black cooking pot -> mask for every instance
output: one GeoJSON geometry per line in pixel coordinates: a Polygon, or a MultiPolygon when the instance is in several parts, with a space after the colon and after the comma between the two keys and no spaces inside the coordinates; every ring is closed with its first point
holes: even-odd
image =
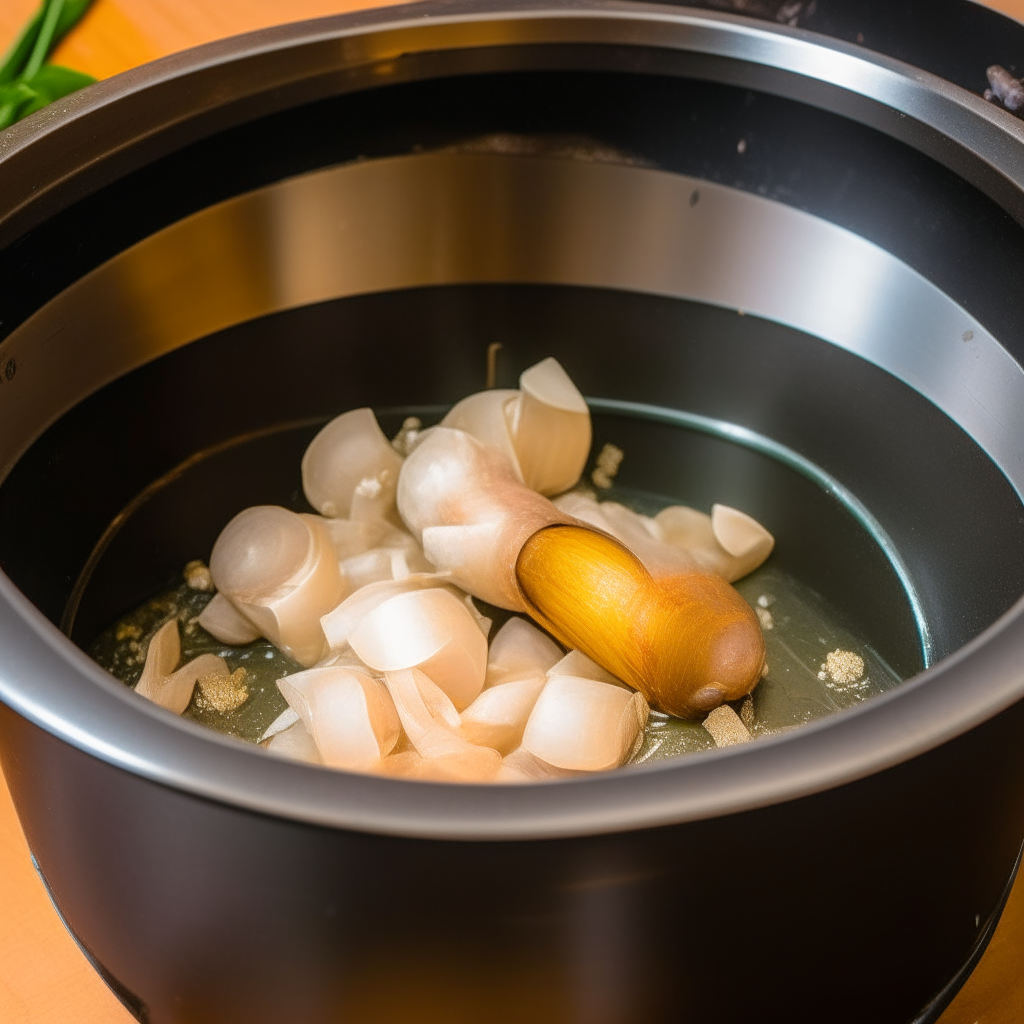
{"type": "Polygon", "coordinates": [[[535,10],[440,3],[281,28],[175,56],[72,97],[0,137],[0,272],[4,283],[0,381],[0,753],[29,842],[61,915],[139,1020],[260,1024],[285,1021],[789,1022],[934,1020],[995,925],[1024,834],[1024,369],[1024,229],[1024,124],[954,84],[841,41],[721,14],[622,4],[578,3],[535,10]],[[908,681],[883,696],[768,740],[578,780],[531,786],[483,787],[392,781],[280,761],[144,703],[79,649],[208,547],[234,511],[265,500],[301,507],[296,457],[326,416],[368,404],[390,425],[413,407],[428,417],[483,383],[484,352],[499,341],[499,384],[554,353],[592,400],[597,436],[625,447],[624,484],[701,505],[717,500],[748,508],[778,536],[777,563],[817,589],[908,681]]]}

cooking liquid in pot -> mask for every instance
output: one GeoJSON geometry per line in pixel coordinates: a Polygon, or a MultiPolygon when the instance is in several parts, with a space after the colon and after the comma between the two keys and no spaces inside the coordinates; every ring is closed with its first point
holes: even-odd
{"type": "MultiPolygon", "coordinates": [[[[767,673],[750,696],[731,705],[752,738],[770,736],[856,704],[897,685],[901,680],[866,640],[857,637],[841,624],[839,615],[809,587],[769,563],[734,584],[758,615],[764,634],[767,653],[767,673]]],[[[124,683],[133,687],[140,677],[150,639],[164,623],[175,617],[180,624],[182,662],[210,653],[225,658],[234,683],[211,691],[198,685],[183,716],[239,740],[257,743],[288,706],[275,681],[303,668],[264,638],[243,646],[227,646],[210,635],[195,620],[214,595],[203,573],[189,572],[188,577],[149,600],[102,633],[89,650],[96,661],[124,683]]],[[[700,721],[684,720],[651,710],[642,744],[630,763],[642,763],[699,752],[743,738],[741,733],[712,735],[700,721]]],[[[614,486],[601,494],[602,499],[617,501],[643,514],[653,514],[672,501],[614,486]]],[[[477,607],[492,620],[491,638],[511,614],[476,601],[477,607]]]]}

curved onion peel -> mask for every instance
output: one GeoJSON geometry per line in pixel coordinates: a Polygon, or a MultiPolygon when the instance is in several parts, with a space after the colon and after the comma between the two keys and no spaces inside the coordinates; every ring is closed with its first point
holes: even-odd
{"type": "Polygon", "coordinates": [[[197,681],[207,675],[229,675],[227,666],[223,659],[211,654],[201,655],[175,670],[180,657],[180,638],[177,619],[173,619],[163,625],[151,639],[142,674],[134,689],[138,694],[179,716],[189,704],[197,681]]]}
{"type": "Polygon", "coordinates": [[[311,505],[324,515],[334,517],[373,518],[385,515],[393,506],[394,491],[403,460],[381,431],[372,409],[362,408],[347,412],[330,421],[316,436],[307,448],[301,463],[303,489],[311,505]]]}

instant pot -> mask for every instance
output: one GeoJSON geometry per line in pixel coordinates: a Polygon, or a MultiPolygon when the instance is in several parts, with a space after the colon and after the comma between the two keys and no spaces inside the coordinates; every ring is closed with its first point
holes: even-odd
{"type": "Polygon", "coordinates": [[[1024,826],[1024,121],[982,98],[987,65],[1024,60],[1024,28],[968,3],[921,5],[736,2],[685,8],[587,0],[538,4],[426,3],[270,29],[168,57],[62,100],[0,135],[0,756],[36,863],[68,928],[137,1019],[153,1024],[419,1021],[614,1024],[678,1021],[935,1021],[983,949],[1012,883],[1024,826]],[[209,549],[221,526],[246,504],[301,505],[297,455],[325,418],[367,404],[398,423],[411,408],[430,416],[483,385],[486,350],[499,342],[498,383],[555,354],[591,401],[597,439],[621,444],[624,485],[701,505],[718,499],[753,513],[777,535],[776,563],[817,589],[907,681],[857,707],[756,742],[586,778],[523,786],[444,785],[357,775],[279,760],[145,703],[83,653],[100,631],[209,549]]]}

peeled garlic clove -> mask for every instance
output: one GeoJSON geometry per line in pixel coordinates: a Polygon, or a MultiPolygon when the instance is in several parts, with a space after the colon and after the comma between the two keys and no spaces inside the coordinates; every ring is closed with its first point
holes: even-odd
{"type": "Polygon", "coordinates": [[[493,781],[503,783],[529,783],[554,780],[581,776],[588,773],[559,768],[550,764],[520,746],[503,758],[501,766],[493,781]]]}
{"type": "Polygon", "coordinates": [[[467,707],[482,689],[486,669],[487,643],[473,617],[463,603],[447,590],[437,588],[401,594],[381,604],[366,615],[349,635],[348,641],[354,652],[372,669],[382,672],[392,672],[418,667],[448,694],[457,708],[467,707]]]}
{"type": "Polygon", "coordinates": [[[592,680],[566,676],[550,676],[530,716],[523,737],[522,746],[531,753],[557,767],[576,770],[595,771],[617,767],[626,761],[639,746],[649,710],[646,700],[640,693],[592,680]]]}
{"type": "Polygon", "coordinates": [[[523,480],[515,447],[513,443],[507,413],[508,406],[520,398],[520,392],[516,390],[492,389],[471,395],[456,404],[442,420],[440,426],[464,431],[483,443],[498,449],[508,458],[518,479],[523,480]]]}
{"type": "Polygon", "coordinates": [[[326,643],[319,619],[342,600],[344,584],[334,549],[319,517],[296,514],[278,506],[259,506],[243,510],[228,523],[215,543],[210,561],[211,574],[219,591],[258,628],[261,634],[304,666],[315,664],[326,652],[326,643]]]}
{"type": "Polygon", "coordinates": [[[331,651],[338,651],[347,645],[349,636],[363,618],[384,602],[397,595],[419,589],[437,587],[444,579],[443,574],[429,573],[425,574],[413,574],[400,580],[383,581],[369,584],[357,590],[321,618],[321,626],[331,651]]]}
{"type": "Polygon", "coordinates": [[[493,748],[501,753],[509,753],[520,741],[528,718],[546,681],[546,676],[540,675],[533,678],[521,679],[503,683],[485,690],[461,714],[460,735],[472,743],[493,748]]]}
{"type": "Polygon", "coordinates": [[[581,651],[573,650],[568,653],[557,663],[548,670],[548,677],[569,676],[592,680],[618,686],[627,686],[624,682],[600,666],[581,651]]]}
{"type": "Polygon", "coordinates": [[[774,547],[774,538],[763,526],[750,516],[736,509],[715,503],[712,507],[711,519],[713,532],[717,541],[736,561],[730,579],[736,579],[751,572],[765,561],[774,547]]]}
{"type": "Polygon", "coordinates": [[[510,462],[499,450],[486,446],[462,431],[437,426],[428,431],[404,464],[398,485],[398,508],[412,535],[423,543],[426,556],[441,571],[450,572],[451,583],[488,602],[514,611],[527,611],[515,572],[516,559],[526,539],[547,525],[573,521],[517,480],[510,462]]]}
{"type": "Polygon", "coordinates": [[[261,635],[249,619],[240,613],[224,595],[217,593],[198,616],[198,624],[215,638],[223,643],[231,645],[244,645],[255,641],[261,635]]]}
{"type": "Polygon", "coordinates": [[[515,617],[508,620],[495,635],[489,650],[485,686],[489,688],[513,680],[543,675],[563,657],[559,646],[539,629],[522,618],[515,617]]]}
{"type": "Polygon", "coordinates": [[[589,410],[582,396],[557,360],[549,357],[524,372],[520,378],[521,395],[510,406],[510,428],[523,479],[527,486],[543,494],[557,494],[574,486],[583,471],[591,444],[591,426],[589,410]]]}
{"type": "Polygon", "coordinates": [[[289,759],[320,765],[322,761],[314,741],[303,723],[299,721],[273,736],[264,745],[264,749],[273,755],[289,759]]]}
{"type": "Polygon", "coordinates": [[[278,686],[292,708],[298,713],[315,743],[324,764],[336,768],[357,771],[370,771],[393,749],[399,738],[401,727],[393,702],[384,686],[367,674],[344,667],[313,668],[278,680],[278,686]]]}
{"type": "MultiPolygon", "coordinates": [[[[383,434],[372,411],[366,407],[345,413],[330,421],[316,436],[306,450],[301,463],[303,488],[310,503],[325,516],[346,517],[351,515],[353,496],[363,481],[376,481],[381,490],[375,495],[363,494],[358,504],[365,504],[364,499],[376,500],[378,508],[390,507],[402,460],[383,434]]],[[[367,485],[364,490],[373,489],[373,485],[367,485]]]]}

